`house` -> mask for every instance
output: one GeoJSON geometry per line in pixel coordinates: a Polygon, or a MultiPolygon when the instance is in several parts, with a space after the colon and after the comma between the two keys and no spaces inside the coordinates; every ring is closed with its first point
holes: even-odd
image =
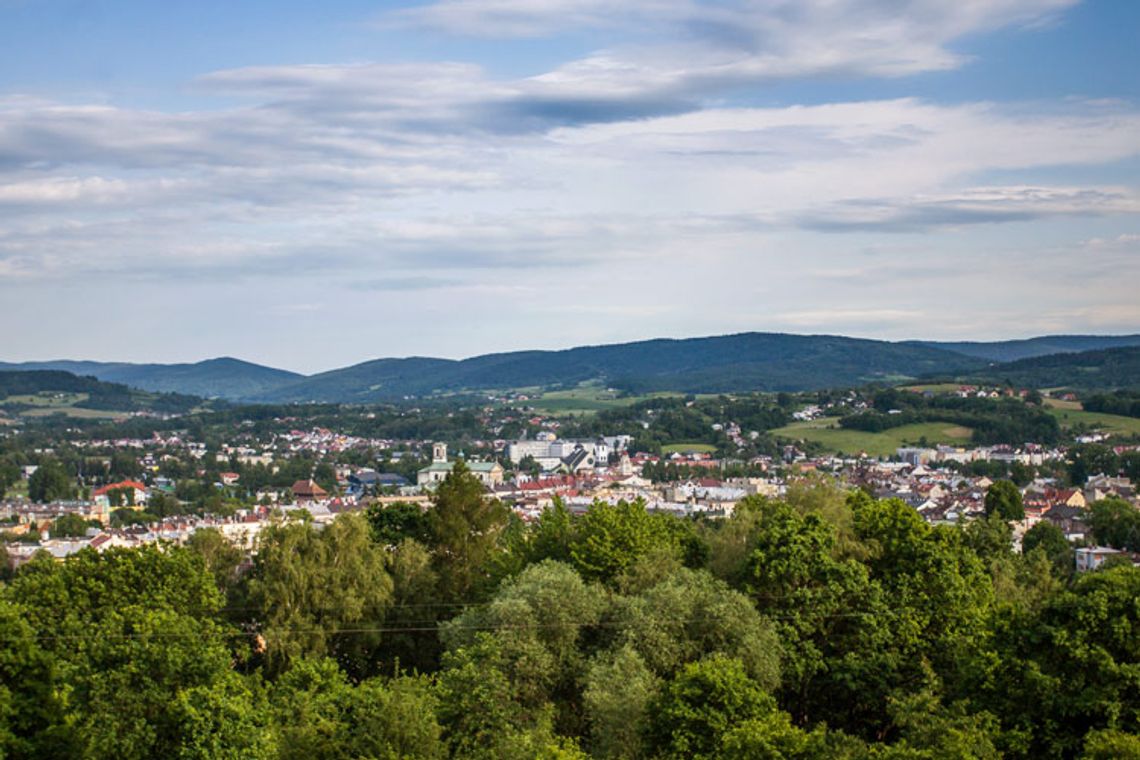
{"type": "MultiPolygon", "coordinates": [[[[431,463],[417,473],[417,486],[433,486],[443,481],[452,470],[455,463],[448,460],[446,444],[437,443],[433,445],[433,459],[431,463]]],[[[504,468],[497,462],[487,462],[471,461],[466,463],[467,468],[488,488],[492,488],[503,483],[504,468]]]]}
{"type": "Polygon", "coordinates": [[[1093,546],[1091,547],[1080,547],[1075,550],[1075,560],[1077,572],[1086,572],[1098,569],[1109,559],[1122,554],[1120,550],[1108,547],[1093,546]]]}
{"type": "Polygon", "coordinates": [[[1041,519],[1052,523],[1062,530],[1067,536],[1076,535],[1082,535],[1086,532],[1087,528],[1085,521],[1086,516],[1086,510],[1062,504],[1057,504],[1042,514],[1041,519]]]}
{"type": "Polygon", "coordinates": [[[128,480],[109,484],[98,489],[91,495],[95,505],[101,509],[108,509],[114,506],[124,506],[142,508],[148,502],[148,493],[146,485],[138,481],[128,480]]]}
{"type": "Polygon", "coordinates": [[[1079,489],[1067,489],[1057,491],[1053,497],[1053,503],[1078,508],[1084,508],[1088,505],[1084,495],[1079,489]]]}
{"type": "Polygon", "coordinates": [[[329,496],[328,492],[311,479],[294,482],[292,488],[292,492],[295,502],[299,504],[308,503],[325,499],[329,496]]]}
{"type": "Polygon", "coordinates": [[[346,480],[348,494],[359,496],[369,491],[375,492],[379,489],[389,487],[402,488],[410,485],[409,481],[401,475],[394,473],[379,473],[371,469],[361,469],[349,475],[346,480]]]}
{"type": "Polygon", "coordinates": [[[227,472],[223,472],[219,475],[221,484],[224,486],[233,486],[239,481],[240,477],[239,473],[227,472]]]}

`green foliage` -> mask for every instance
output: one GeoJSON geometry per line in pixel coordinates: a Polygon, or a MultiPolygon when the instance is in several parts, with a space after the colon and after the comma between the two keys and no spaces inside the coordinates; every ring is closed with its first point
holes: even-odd
{"type": "Polygon", "coordinates": [[[279,760],[309,760],[313,758],[376,758],[386,760],[424,760],[446,757],[440,726],[436,719],[436,699],[430,684],[423,678],[403,676],[386,681],[374,677],[353,686],[333,661],[326,659],[311,660],[303,659],[297,661],[274,685],[271,696],[279,760]]]}
{"type": "Polygon", "coordinates": [[[98,528],[99,524],[97,521],[90,521],[86,520],[76,513],[67,513],[53,520],[50,529],[50,534],[54,537],[77,537],[86,535],[86,531],[93,526],[98,528]]]}
{"type": "Polygon", "coordinates": [[[67,731],[62,727],[64,706],[59,690],[58,666],[37,641],[34,629],[24,618],[23,608],[0,598],[0,757],[44,757],[67,754],[70,750],[67,731]]]}
{"type": "Polygon", "coordinates": [[[392,593],[392,582],[386,570],[383,550],[371,542],[369,526],[361,515],[342,515],[320,531],[305,523],[288,523],[267,529],[260,534],[257,557],[245,591],[255,621],[261,628],[267,644],[266,658],[271,671],[279,672],[297,657],[332,656],[352,674],[366,672],[373,652],[382,637],[380,633],[392,593]]]}
{"type": "MultiPolygon", "coordinates": [[[[824,481],[793,482],[785,499],[745,498],[730,518],[696,523],[648,513],[641,504],[598,507],[579,519],[557,504],[532,525],[499,519],[501,507],[462,475],[440,499],[445,516],[429,516],[423,542],[404,536],[399,527],[375,541],[375,524],[361,515],[343,515],[323,528],[287,520],[265,531],[249,572],[240,553],[217,531],[198,531],[186,546],[82,552],[61,563],[41,553],[0,587],[0,755],[5,757],[340,758],[585,758],[711,757],[742,758],[1095,758],[1136,756],[1140,724],[1140,570],[1125,565],[1071,578],[1068,544],[1044,523],[1025,533],[1022,555],[1010,551],[1010,527],[998,510],[961,528],[929,525],[903,502],[843,493],[824,481]]],[[[1127,543],[1131,505],[1110,500],[1093,506],[1094,530],[1127,543]]]]}
{"type": "Polygon", "coordinates": [[[651,743],[664,758],[717,758],[725,734],[738,724],[770,715],[776,711],[776,701],[750,678],[743,664],[737,660],[721,656],[711,656],[699,661],[688,664],[664,688],[653,706],[650,733],[651,743]]]}
{"type": "Polygon", "coordinates": [[[201,557],[208,572],[212,574],[219,589],[226,591],[235,583],[238,568],[244,557],[244,553],[227,539],[218,529],[212,528],[200,529],[192,533],[185,543],[187,550],[201,557]]]}
{"type": "Polygon", "coordinates": [[[434,497],[434,507],[429,514],[429,524],[441,594],[447,600],[465,600],[480,589],[490,576],[488,569],[490,561],[498,549],[498,537],[508,521],[508,510],[498,501],[486,496],[483,485],[470,471],[460,460],[439,486],[434,497]]]}
{"type": "Polygon", "coordinates": [[[430,539],[430,524],[426,513],[418,505],[400,502],[389,506],[374,505],[367,507],[366,516],[371,528],[373,540],[382,545],[396,545],[406,539],[422,542],[430,539]]]}
{"type": "Polygon", "coordinates": [[[28,484],[28,494],[30,499],[37,502],[47,502],[71,498],[74,491],[71,479],[60,463],[54,460],[49,460],[39,465],[35,472],[30,476],[28,484]]]}
{"type": "Polygon", "coordinates": [[[999,728],[994,716],[984,712],[969,714],[961,704],[947,708],[931,691],[921,691],[912,695],[891,699],[889,709],[892,723],[901,736],[898,742],[889,746],[875,746],[870,753],[871,758],[891,760],[998,760],[1001,756],[994,743],[994,738],[999,728]]]}
{"type": "Polygon", "coordinates": [[[1130,503],[1119,498],[1111,497],[1093,503],[1089,509],[1089,522],[1098,543],[1115,548],[1133,551],[1140,551],[1140,512],[1130,503]]]}
{"type": "Polygon", "coordinates": [[[1080,576],[1069,588],[1049,598],[1041,608],[1004,621],[996,631],[996,656],[973,691],[975,703],[1001,718],[1010,743],[1022,754],[1034,757],[1071,757],[1081,746],[1086,730],[1109,728],[1130,733],[1140,731],[1140,672],[1137,662],[1140,645],[1140,570],[1130,567],[1118,567],[1080,576]]]}
{"type": "Polygon", "coordinates": [[[1020,491],[1012,481],[1000,480],[993,483],[987,490],[984,502],[986,516],[996,514],[1003,519],[1009,521],[1019,521],[1024,519],[1024,510],[1020,491]]]}
{"type": "Polygon", "coordinates": [[[765,689],[774,690],[780,683],[780,642],[772,625],[759,614],[746,597],[704,571],[679,570],[637,595],[618,601],[614,616],[618,643],[633,648],[656,675],[669,678],[687,663],[707,655],[720,654],[742,663],[749,676],[765,689]]]}
{"type": "Polygon", "coordinates": [[[640,560],[655,554],[681,559],[684,553],[682,532],[676,519],[668,515],[649,513],[642,501],[628,502],[622,501],[615,505],[597,502],[576,522],[573,542],[569,550],[570,558],[576,568],[584,577],[614,584],[623,573],[640,560]]]}
{"type": "Polygon", "coordinates": [[[1041,551],[1052,565],[1058,578],[1066,578],[1073,572],[1074,564],[1074,556],[1073,549],[1066,538],[1064,532],[1054,524],[1046,521],[1040,521],[1027,531],[1022,539],[1022,548],[1023,554],[1028,555],[1035,551],[1041,551]]]}
{"type": "Polygon", "coordinates": [[[614,650],[602,653],[591,663],[584,680],[583,707],[588,725],[593,756],[603,758],[637,758],[643,755],[643,736],[648,729],[651,704],[660,686],[660,681],[633,647],[626,645],[614,650]]]}
{"type": "Polygon", "coordinates": [[[1086,736],[1082,756],[1082,760],[1140,760],[1140,736],[1113,730],[1090,731],[1086,736]]]}

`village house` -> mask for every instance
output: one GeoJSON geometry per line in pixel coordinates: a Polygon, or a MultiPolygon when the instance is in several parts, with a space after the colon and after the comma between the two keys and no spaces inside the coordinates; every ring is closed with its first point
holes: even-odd
{"type": "Polygon", "coordinates": [[[312,479],[296,481],[291,488],[295,503],[302,504],[320,501],[328,498],[328,492],[319,485],[312,479]]]}
{"type": "Polygon", "coordinates": [[[144,507],[148,500],[148,491],[146,485],[138,481],[128,480],[105,485],[93,492],[92,498],[96,506],[102,509],[108,509],[112,507],[134,507],[140,509],[144,507]]]}

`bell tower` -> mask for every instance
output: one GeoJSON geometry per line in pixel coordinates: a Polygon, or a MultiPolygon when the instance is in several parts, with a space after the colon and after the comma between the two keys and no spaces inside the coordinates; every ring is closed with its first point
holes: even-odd
{"type": "Polygon", "coordinates": [[[438,442],[433,444],[432,451],[432,462],[447,462],[447,447],[446,443],[438,442]]]}

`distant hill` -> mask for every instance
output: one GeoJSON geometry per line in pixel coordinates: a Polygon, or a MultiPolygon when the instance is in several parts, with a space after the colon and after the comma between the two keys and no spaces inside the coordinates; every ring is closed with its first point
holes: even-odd
{"type": "MultiPolygon", "coordinates": [[[[853,386],[875,381],[892,382],[922,377],[975,375],[980,379],[992,364],[1042,356],[1140,345],[1140,336],[1053,336],[1001,342],[892,342],[825,335],[800,335],[752,332],[732,335],[684,339],[660,339],[550,351],[522,351],[483,355],[461,360],[418,357],[377,359],[311,376],[275,369],[231,358],[220,358],[189,364],[145,364],[57,361],[0,365],[0,370],[62,370],[155,392],[171,392],[233,401],[370,403],[441,394],[546,386],[571,386],[594,379],[629,392],[673,391],[689,393],[803,390],[853,386]]],[[[1056,385],[1043,366],[1014,369],[1041,379],[1040,386],[1056,385]]],[[[1123,370],[1104,368],[1105,387],[1115,387],[1123,370]]],[[[1072,379],[1082,376],[1074,370],[1064,377],[1072,379]]]]}
{"type": "Polygon", "coordinates": [[[98,416],[85,414],[85,412],[125,412],[148,411],[163,413],[185,413],[201,403],[201,398],[180,394],[150,392],[57,370],[35,370],[31,371],[0,371],[0,409],[8,416],[26,415],[45,416],[58,412],[75,416],[98,416]]]}
{"type": "Polygon", "coordinates": [[[891,381],[939,372],[960,372],[983,367],[984,361],[936,348],[834,336],[811,336],[768,333],[744,333],[735,335],[676,340],[663,339],[553,351],[526,351],[486,355],[460,360],[423,358],[381,359],[320,374],[282,386],[254,398],[266,401],[329,401],[367,403],[410,395],[421,396],[452,392],[572,384],[595,379],[628,391],[724,392],[754,390],[801,390],[860,384],[877,380],[891,381]]]}
{"type": "Polygon", "coordinates": [[[235,400],[267,393],[280,386],[304,378],[296,373],[267,367],[236,359],[226,357],[185,364],[149,364],[111,363],[65,360],[14,364],[0,362],[0,370],[56,370],[161,393],[180,393],[206,398],[220,398],[235,400]]]}
{"type": "Polygon", "coordinates": [[[937,348],[996,362],[1010,362],[1023,359],[1062,353],[1074,353],[1121,347],[1140,346],[1140,334],[1115,336],[1073,335],[1044,336],[1019,340],[988,342],[958,342],[908,341],[907,344],[937,348]]]}
{"type": "Polygon", "coordinates": [[[967,378],[996,383],[1010,381],[1016,386],[1041,388],[1064,387],[1076,389],[1097,389],[1140,388],[1140,347],[1125,347],[1072,353],[1063,353],[1031,358],[993,366],[984,370],[971,373],[967,378]]]}

